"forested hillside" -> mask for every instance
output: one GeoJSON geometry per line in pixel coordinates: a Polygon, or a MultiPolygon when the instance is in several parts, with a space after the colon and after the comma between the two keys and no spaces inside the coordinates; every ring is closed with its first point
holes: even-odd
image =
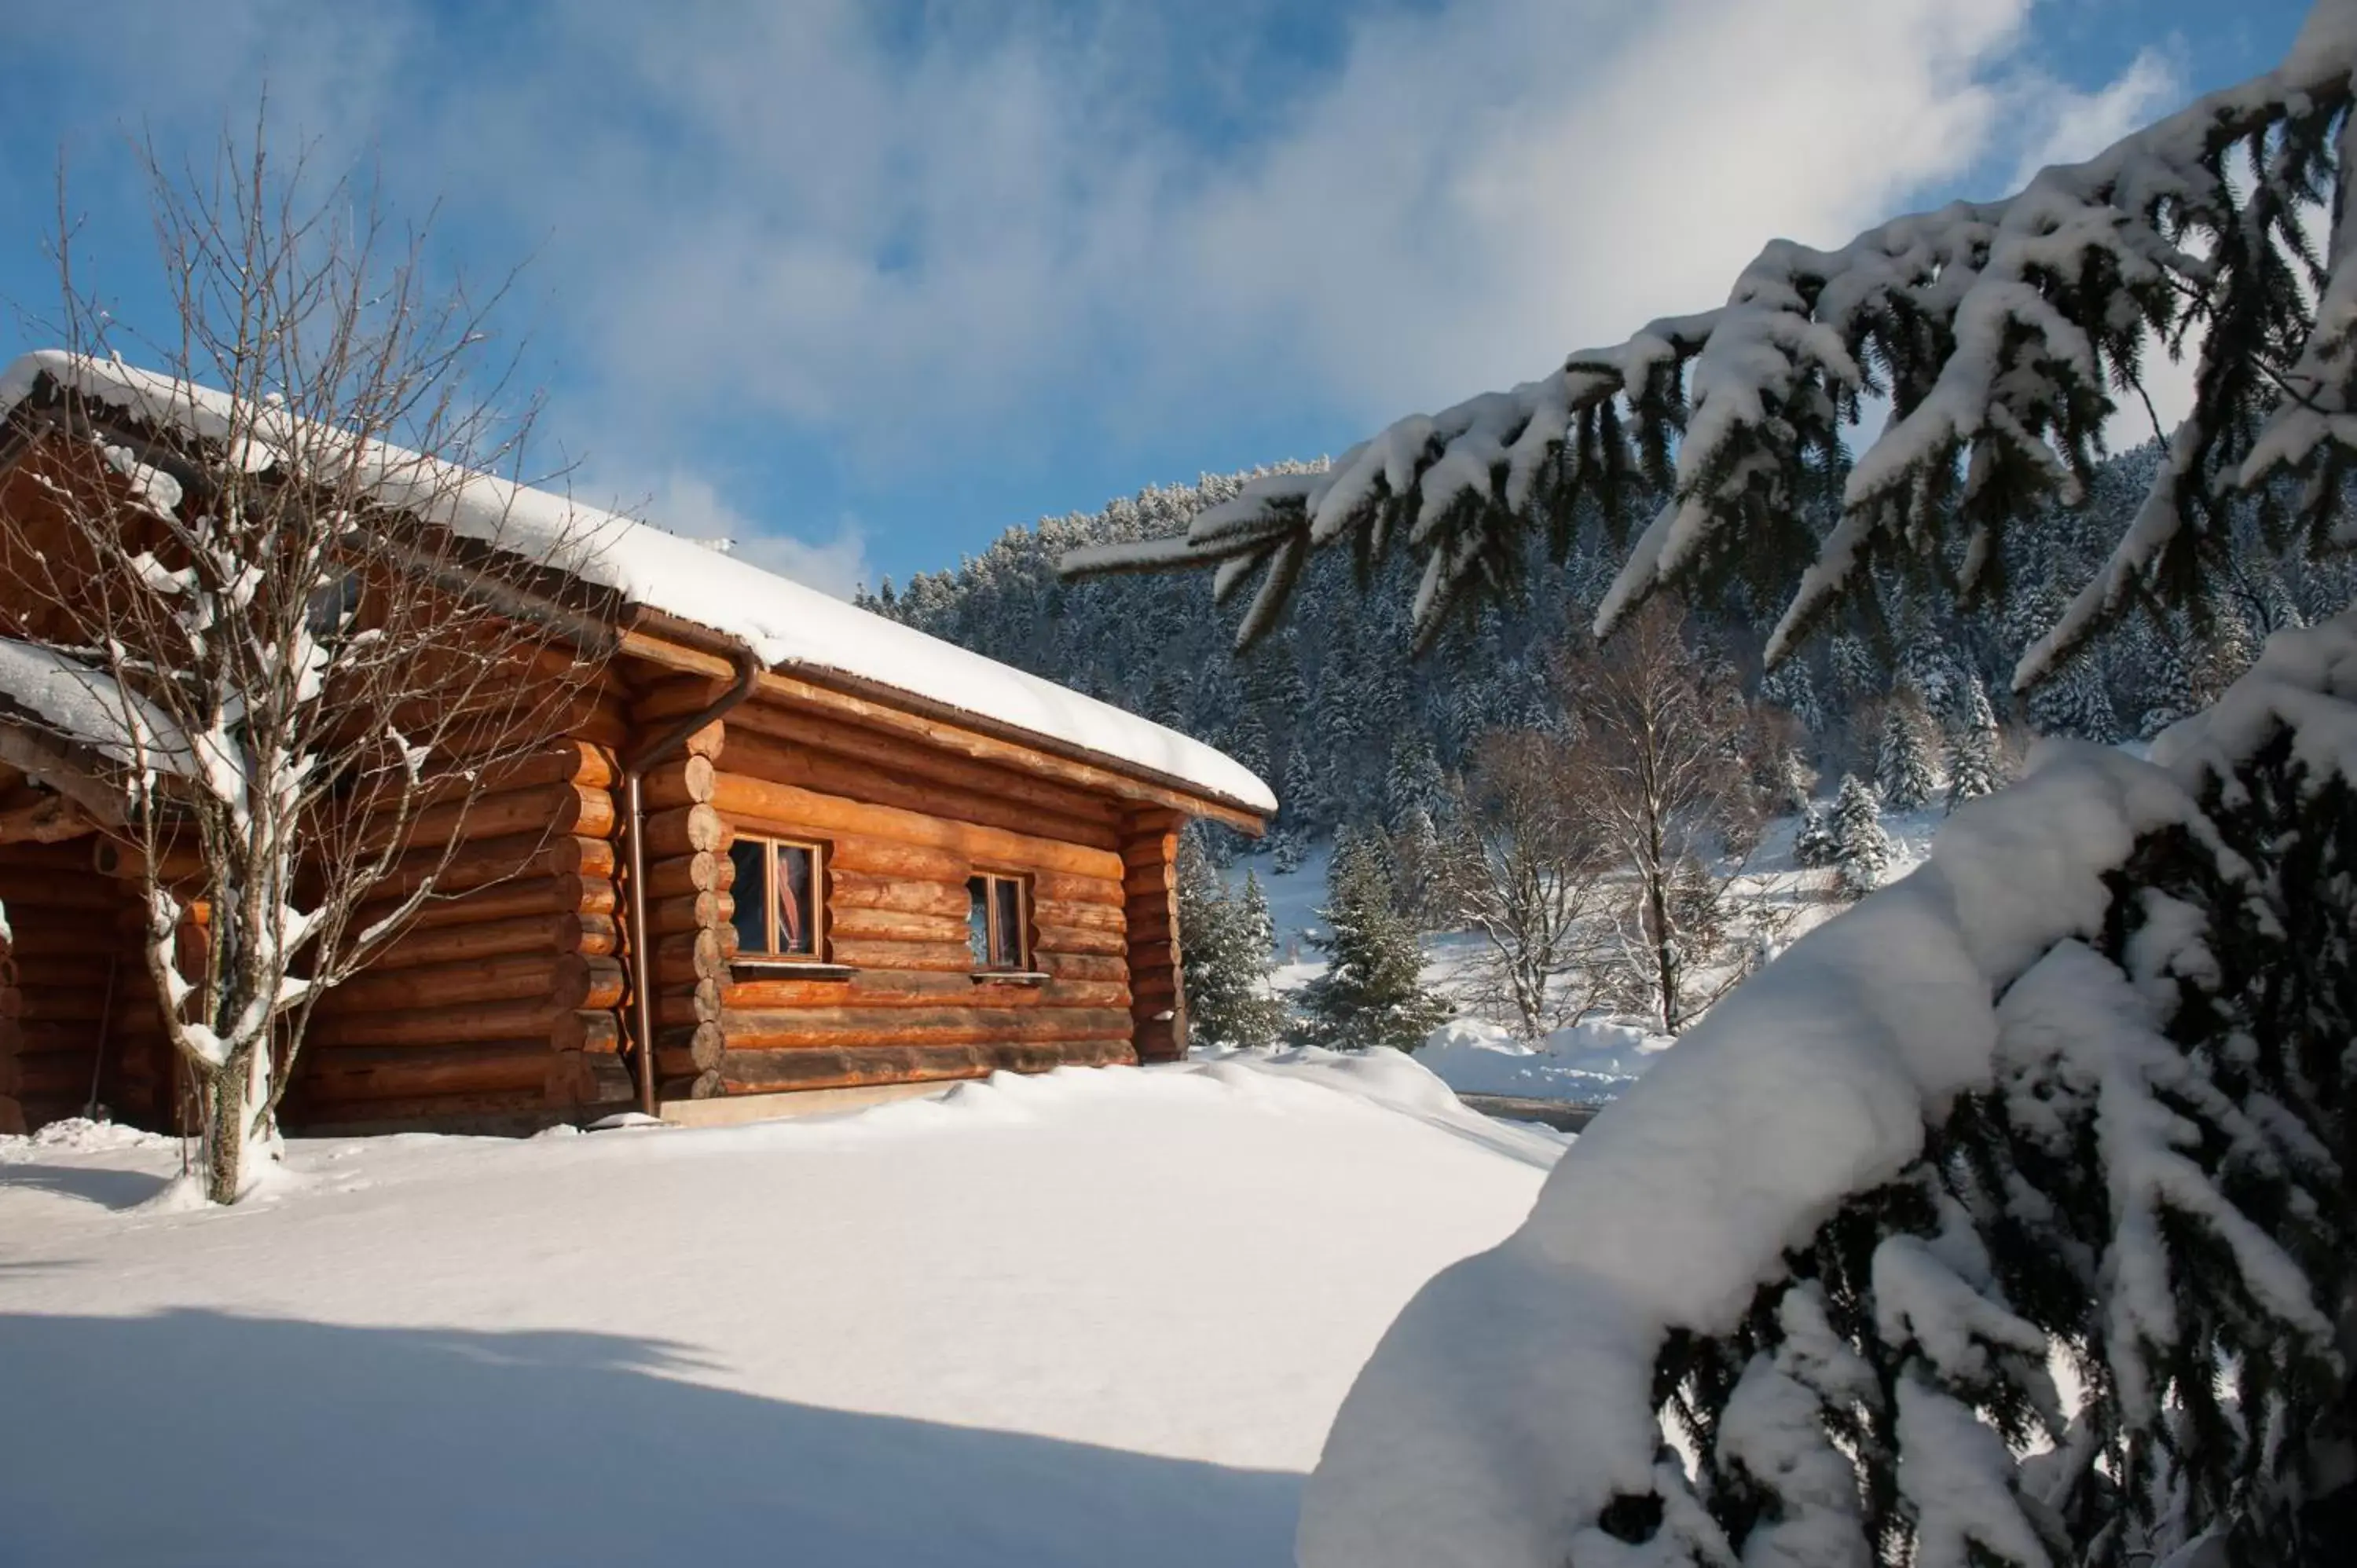
{"type": "MultiPolygon", "coordinates": [[[[1396,822],[1413,808],[1437,809],[1446,775],[1461,768],[1486,732],[1548,723],[1555,709],[1547,673],[1566,641],[1580,639],[1623,555],[1593,520],[1575,532],[1561,569],[1535,571],[1518,603],[1463,616],[1426,658],[1408,657],[1409,561],[1401,552],[1371,565],[1379,591],[1358,593],[1345,552],[1317,553],[1282,628],[1241,656],[1232,651],[1242,604],[1218,607],[1191,582],[1154,575],[1061,580],[1055,564],[1070,549],[1176,534],[1197,511],[1235,496],[1252,473],[1148,489],[1103,509],[1010,528],[976,558],[881,589],[862,603],[942,638],[1131,709],[1217,745],[1264,773],[1285,803],[1273,846],[1282,858],[1347,822],[1396,822]]],[[[2106,741],[2143,738],[2207,702],[2247,664],[2268,632],[2326,614],[2349,601],[2352,575],[2344,561],[2319,564],[2270,549],[2255,509],[2238,519],[2233,572],[2218,574],[2192,611],[2135,611],[2093,642],[2055,679],[2017,704],[2004,684],[2025,647],[2057,618],[2126,526],[2158,463],[2157,446],[2118,455],[2102,468],[2084,506],[2008,536],[2004,586],[1991,603],[1961,613],[1886,581],[1762,682],[1755,652],[1765,641],[1776,607],[1753,609],[1738,588],[1697,621],[1752,693],[1794,714],[1807,758],[1826,780],[1875,767],[1886,699],[1908,686],[1942,719],[1962,710],[1975,677],[2018,737],[2061,733],[2106,741]]]]}

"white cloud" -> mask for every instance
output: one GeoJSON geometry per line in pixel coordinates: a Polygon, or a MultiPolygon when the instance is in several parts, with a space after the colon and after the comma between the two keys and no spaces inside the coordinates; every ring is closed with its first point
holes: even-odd
{"type": "MultiPolygon", "coordinates": [[[[1987,166],[2087,151],[2174,90],[2174,74],[2152,56],[2100,92],[2076,94],[2022,60],[2031,0],[1474,0],[1363,12],[1326,66],[1251,73],[1291,90],[1234,135],[1201,134],[1148,81],[1163,59],[1128,10],[923,8],[928,32],[888,41],[857,0],[715,8],[579,1],[492,31],[412,14],[340,67],[332,134],[380,151],[386,172],[413,199],[447,195],[460,222],[537,252],[531,279],[573,381],[556,414],[575,431],[624,431],[636,451],[703,456],[714,421],[772,425],[856,453],[873,472],[996,461],[1097,435],[1322,416],[1365,424],[1542,372],[1569,349],[1621,337],[1657,313],[1709,306],[1770,236],[1835,244],[1898,203],[1987,166]]],[[[197,27],[209,62],[227,45],[317,57],[278,0],[255,0],[272,27],[197,27]]],[[[857,556],[856,531],[818,546],[804,570],[837,572],[857,556]]],[[[164,5],[141,35],[162,52],[193,12],[164,5]]]]}
{"type": "Polygon", "coordinates": [[[2096,91],[2083,93],[2050,80],[2034,80],[2024,95],[2027,124],[2033,127],[2009,184],[2019,188],[2046,166],[2086,160],[2179,102],[2186,94],[2186,85],[2176,60],[2164,49],[2152,47],[2139,52],[2119,77],[2096,91]]]}
{"type": "Polygon", "coordinates": [[[791,534],[766,530],[764,524],[730,503],[709,480],[694,473],[674,471],[655,489],[646,506],[625,509],[646,517],[670,532],[705,542],[727,542],[728,554],[839,598],[849,598],[856,589],[871,579],[864,531],[856,518],[839,518],[830,537],[817,543],[791,534]]]}

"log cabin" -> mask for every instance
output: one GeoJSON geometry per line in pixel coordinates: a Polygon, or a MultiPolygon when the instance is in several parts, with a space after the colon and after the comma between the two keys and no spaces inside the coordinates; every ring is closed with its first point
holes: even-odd
{"type": "MultiPolygon", "coordinates": [[[[523,1130],[631,1109],[723,1120],[903,1092],[995,1072],[1173,1060],[1188,1047],[1175,894],[1178,832],[1198,818],[1257,836],[1276,803],[1253,772],[1200,742],[668,532],[489,476],[475,475],[435,522],[460,532],[496,513],[503,540],[595,539],[570,561],[572,614],[606,655],[549,742],[467,812],[444,892],[370,967],[324,997],[297,1054],[281,1117],[290,1130],[523,1130]]],[[[170,1129],[186,1112],[158,999],[141,958],[137,864],[110,827],[109,745],[42,674],[43,650],[10,606],[0,604],[0,1128],[14,1132],[104,1105],[118,1120],[170,1129]]],[[[52,443],[90,442],[183,463],[230,427],[225,397],[125,366],[50,352],[27,356],[0,375],[0,546],[39,548],[62,471],[41,461],[52,443]]]]}

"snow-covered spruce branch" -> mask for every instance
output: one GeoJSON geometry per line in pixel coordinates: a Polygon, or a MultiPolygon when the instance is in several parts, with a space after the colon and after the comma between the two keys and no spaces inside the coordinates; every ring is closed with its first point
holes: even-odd
{"type": "Polygon", "coordinates": [[[1346,1402],[1306,1498],[1300,1541],[1305,1568],[1461,1561],[1534,1568],[1612,1563],[2148,1563],[2204,1537],[2235,1563],[2328,1562],[2305,1509],[2348,1484],[2351,1369],[2334,1332],[2357,1282],[2345,1052],[2357,991],[2349,879],[2357,870],[2357,611],[2314,628],[2283,632],[2215,707],[2163,736],[2149,763],[2074,742],[2051,746],[2022,785],[1957,810],[1923,869],[1817,930],[1723,1002],[1565,1156],[1519,1234],[1434,1279],[1396,1322],[1346,1402]],[[1692,1461],[1663,1457],[1666,1417],[1692,1461]]]}
{"type": "Polygon", "coordinates": [[[120,327],[62,276],[64,347],[13,400],[12,419],[38,442],[26,460],[51,494],[53,548],[9,551],[10,632],[79,665],[125,737],[119,832],[135,853],[148,913],[145,952],[171,1043],[199,1085],[210,1197],[230,1202],[252,1182],[314,1007],[420,913],[459,853],[473,804],[547,747],[601,652],[544,586],[596,542],[508,526],[512,489],[479,477],[514,465],[530,419],[503,410],[505,372],[483,360],[485,305],[427,294],[414,239],[396,245],[361,191],[308,191],[306,176],[224,153],[220,182],[193,191],[155,171],[153,185],[175,336],[138,346],[163,376],[124,370],[112,347],[120,327]]]}
{"type": "Polygon", "coordinates": [[[2000,533],[2042,499],[2075,503],[2117,392],[2138,390],[2147,357],[2202,338],[2193,413],[2175,433],[2148,503],[2108,564],[2019,666],[2016,685],[2031,685],[2132,596],[2154,589],[2184,597],[2226,498],[2290,468],[2311,472],[2308,518],[2320,534],[2357,420],[2349,399],[2357,363],[2357,206],[2344,202],[2357,0],[2317,0],[2294,49],[2276,70],[2204,98],[2080,164],[2047,168],[2014,197],[1894,219],[1829,252],[1778,240],[1743,271],[1720,308],[1657,321],[1620,345],[1572,353],[1551,376],[1394,424],[1320,473],[1267,476],[1196,518],[1181,536],[1073,551],[1062,564],[1072,575],[1211,565],[1222,601],[1259,583],[1237,636],[1242,646],[1267,633],[1286,604],[1308,553],[1346,540],[1372,553],[1402,541],[1425,562],[1411,611],[1415,643],[1427,647],[1469,591],[1498,591],[1518,579],[1536,535],[1559,553],[1577,508],[1598,505],[1617,528],[1642,526],[1596,622],[1601,635],[1657,588],[1806,562],[1772,585],[1789,596],[1767,653],[1781,660],[1873,562],[1965,596],[1993,589],[2000,533]],[[1890,404],[1882,432],[1853,458],[1842,434],[1878,396],[1890,404]],[[2341,213],[2318,272],[2302,220],[2322,202],[2341,213]],[[1822,538],[1809,517],[1829,506],[1838,516],[1822,538]]]}

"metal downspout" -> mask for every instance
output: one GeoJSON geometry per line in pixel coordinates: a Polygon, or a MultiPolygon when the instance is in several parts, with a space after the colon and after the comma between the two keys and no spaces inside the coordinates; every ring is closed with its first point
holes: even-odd
{"type": "Polygon", "coordinates": [[[698,731],[721,718],[750,696],[767,665],[750,647],[741,645],[732,658],[737,675],[728,689],[710,705],[679,720],[648,742],[632,749],[622,760],[630,908],[628,938],[630,943],[632,1026],[640,1111],[651,1117],[659,1113],[655,1069],[655,1011],[651,984],[651,936],[647,929],[642,782],[645,772],[664,759],[698,731]]]}

